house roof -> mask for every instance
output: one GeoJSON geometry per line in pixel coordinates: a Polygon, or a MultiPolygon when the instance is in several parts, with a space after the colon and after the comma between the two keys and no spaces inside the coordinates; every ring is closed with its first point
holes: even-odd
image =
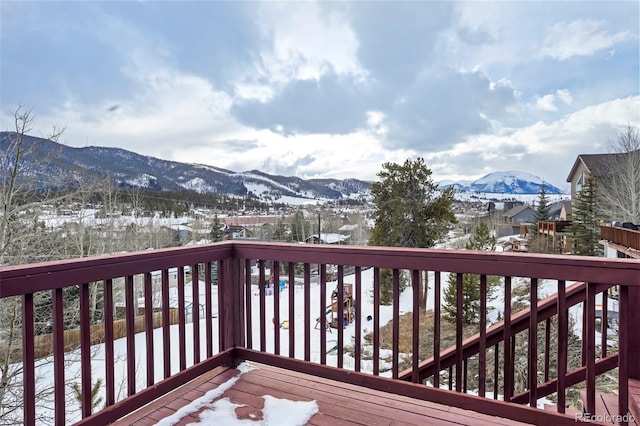
{"type": "MultiPolygon", "coordinates": [[[[586,167],[590,174],[594,176],[600,176],[605,173],[608,165],[618,161],[630,153],[605,153],[603,154],[582,154],[578,155],[570,172],[566,180],[567,182],[571,182],[574,175],[579,165],[582,164],[586,167]]],[[[632,151],[632,153],[636,152],[640,150],[632,151]]]]}
{"type": "Polygon", "coordinates": [[[551,204],[550,204],[549,208],[549,212],[552,216],[556,214],[559,214],[562,209],[563,205],[564,205],[565,201],[558,201],[551,204]]]}
{"type": "MultiPolygon", "coordinates": [[[[344,241],[350,238],[349,236],[335,233],[320,233],[320,239],[321,243],[326,244],[336,244],[344,241]]],[[[306,241],[309,241],[318,238],[318,234],[314,234],[307,238],[306,241]]]]}
{"type": "Polygon", "coordinates": [[[533,211],[533,209],[529,206],[523,205],[519,205],[521,206],[516,206],[504,213],[504,216],[511,217],[513,217],[524,211],[528,209],[533,211]]]}
{"type": "Polygon", "coordinates": [[[571,201],[563,201],[563,203],[562,207],[563,207],[566,214],[572,214],[572,205],[571,201]]]}

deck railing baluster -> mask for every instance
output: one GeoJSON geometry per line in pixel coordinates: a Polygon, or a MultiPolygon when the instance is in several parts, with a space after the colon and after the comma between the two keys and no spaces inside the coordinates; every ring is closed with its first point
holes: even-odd
{"type": "Polygon", "coordinates": [[[467,393],[468,387],[468,359],[470,358],[464,358],[463,363],[463,380],[462,391],[463,393],[467,393]]]}
{"type": "Polygon", "coordinates": [[[292,262],[288,262],[288,300],[289,304],[288,306],[289,344],[289,357],[295,358],[295,332],[296,328],[295,315],[295,264],[292,262]]]}
{"type": "Polygon", "coordinates": [[[498,399],[499,389],[499,342],[494,347],[494,366],[493,389],[493,399],[496,400],[498,399]]]}
{"type": "Polygon", "coordinates": [[[265,327],[266,319],[266,294],[265,261],[262,259],[258,261],[259,271],[258,276],[259,284],[258,282],[259,294],[259,304],[260,336],[260,351],[265,352],[266,350],[266,331],[265,327]]]}
{"type": "Polygon", "coordinates": [[[538,357],[538,340],[537,327],[538,329],[537,311],[538,295],[538,280],[535,278],[531,278],[530,285],[530,312],[529,321],[528,368],[529,403],[531,407],[537,407],[537,377],[538,367],[537,363],[538,357]]]}
{"type": "Polygon", "coordinates": [[[35,364],[34,341],[35,332],[34,321],[34,314],[33,293],[25,293],[22,298],[22,339],[23,385],[23,399],[24,403],[23,418],[25,426],[35,426],[36,422],[35,381],[35,364]]]}
{"type": "Polygon", "coordinates": [[[361,361],[362,353],[361,355],[362,333],[362,286],[361,267],[357,266],[354,271],[355,275],[355,349],[354,347],[355,364],[354,368],[356,372],[361,372],[361,361]]]}
{"type": "MultiPolygon", "coordinates": [[[[326,363],[326,355],[327,350],[326,343],[326,335],[328,324],[326,320],[326,294],[326,264],[321,264],[319,267],[319,281],[320,297],[319,306],[320,318],[319,316],[320,324],[320,364],[325,365],[326,363]]],[[[328,309],[333,309],[330,304],[328,309]]]]}
{"type": "Polygon", "coordinates": [[[305,262],[303,267],[304,281],[304,340],[304,361],[310,361],[311,355],[311,307],[310,303],[311,293],[310,264],[305,262]]]}
{"type": "Polygon", "coordinates": [[[392,359],[392,378],[398,378],[399,372],[399,349],[400,327],[400,277],[399,279],[400,271],[397,269],[393,269],[392,276],[392,294],[393,312],[392,359]]]}
{"type": "Polygon", "coordinates": [[[435,372],[433,381],[434,387],[439,388],[440,386],[440,342],[441,320],[441,271],[435,271],[434,284],[434,334],[433,339],[434,349],[433,353],[434,361],[434,370],[435,372]]]}
{"type": "Polygon", "coordinates": [[[479,358],[478,367],[479,371],[478,378],[478,395],[485,398],[486,388],[486,335],[487,313],[487,276],[483,274],[480,277],[480,310],[479,333],[480,337],[479,352],[479,358]]]}
{"type": "Polygon", "coordinates": [[[373,327],[373,374],[377,376],[379,373],[379,367],[380,323],[380,272],[379,268],[374,268],[373,275],[373,312],[374,310],[373,319],[374,322],[373,327]]]}
{"type": "MultiPolygon", "coordinates": [[[[184,266],[177,267],[177,277],[178,309],[178,328],[179,334],[178,338],[179,352],[179,371],[182,371],[186,369],[186,314],[185,291],[185,285],[184,266]]],[[[221,334],[219,338],[222,338],[221,334]]]]}
{"type": "Polygon", "coordinates": [[[199,271],[198,264],[191,264],[191,271],[192,295],[192,306],[193,340],[193,361],[194,365],[200,362],[200,312],[199,289],[199,271]]]}
{"type": "Polygon", "coordinates": [[[463,296],[464,292],[463,273],[457,273],[456,276],[456,348],[456,382],[455,386],[457,393],[462,391],[463,370],[463,349],[462,345],[463,337],[463,296]]]}
{"type": "Polygon", "coordinates": [[[136,392],[135,369],[136,367],[135,362],[136,358],[135,353],[135,315],[134,292],[134,278],[131,274],[125,277],[125,311],[126,333],[127,372],[127,390],[128,396],[134,395],[136,392]]]}
{"type": "Polygon", "coordinates": [[[153,315],[154,309],[152,291],[152,279],[150,271],[144,274],[144,306],[145,332],[146,354],[146,386],[149,387],[155,383],[154,370],[154,341],[153,336],[154,332],[153,323],[153,315]]]}
{"type": "Polygon", "coordinates": [[[279,355],[280,353],[280,324],[281,326],[280,317],[280,293],[279,280],[280,282],[279,270],[280,266],[278,261],[273,261],[272,266],[272,274],[273,280],[270,279],[271,284],[273,293],[273,312],[274,340],[274,354],[279,355]]]}
{"type": "Polygon", "coordinates": [[[165,379],[171,376],[171,352],[170,313],[171,313],[169,287],[169,271],[166,269],[162,269],[161,274],[161,286],[162,308],[162,325],[163,347],[163,375],[165,379]]]}
{"type": "Polygon", "coordinates": [[[212,337],[213,333],[213,318],[212,295],[212,262],[206,262],[204,265],[205,298],[205,322],[206,344],[206,357],[209,358],[213,356],[213,341],[212,337]]]}
{"type": "Polygon", "coordinates": [[[105,279],[103,289],[104,293],[103,297],[104,309],[103,307],[105,342],[105,384],[106,388],[105,403],[107,407],[115,404],[115,377],[114,366],[115,362],[114,345],[114,329],[113,324],[114,320],[113,287],[113,279],[105,279]]]}
{"type": "MultiPolygon", "coordinates": [[[[245,284],[244,288],[245,292],[245,302],[246,310],[245,314],[246,328],[245,332],[246,334],[246,347],[252,349],[253,347],[253,338],[252,340],[253,332],[252,299],[252,286],[251,263],[251,259],[245,259],[245,284]]],[[[220,292],[218,284],[218,295],[220,292]]],[[[220,303],[218,306],[219,312],[220,310],[220,303]]],[[[218,315],[220,319],[220,312],[218,315]]]]}
{"type": "Polygon", "coordinates": [[[549,381],[550,373],[550,356],[551,348],[550,350],[551,327],[551,318],[547,318],[545,321],[545,329],[544,352],[544,382],[549,381]]]}
{"type": "Polygon", "coordinates": [[[585,307],[587,314],[587,320],[583,326],[585,327],[587,340],[586,345],[586,411],[595,415],[595,396],[596,398],[595,379],[596,375],[595,370],[595,299],[596,293],[595,288],[595,284],[591,283],[587,283],[587,298],[585,303],[585,307]]]}
{"type": "Polygon", "coordinates": [[[83,418],[91,415],[91,389],[92,385],[91,380],[91,321],[89,310],[89,284],[85,283],[80,285],[79,306],[80,340],[81,362],[81,410],[83,418]]]}
{"type": "Polygon", "coordinates": [[[558,336],[557,359],[557,408],[559,413],[565,413],[566,397],[566,379],[568,351],[568,313],[566,303],[566,282],[563,280],[558,280],[558,302],[557,306],[558,324],[558,336]]]}
{"type": "Polygon", "coordinates": [[[504,400],[508,402],[513,395],[513,388],[514,384],[513,379],[513,373],[512,364],[513,366],[514,353],[511,342],[512,338],[511,333],[511,291],[512,277],[508,276],[504,276],[504,283],[505,287],[504,294],[504,322],[503,337],[504,359],[503,363],[504,385],[503,394],[504,392],[504,400]]]}
{"type": "Polygon", "coordinates": [[[510,392],[512,398],[516,389],[515,376],[514,374],[515,370],[516,348],[516,333],[510,337],[510,352],[511,350],[510,366],[507,372],[510,377],[510,392]]]}
{"type": "Polygon", "coordinates": [[[587,347],[587,338],[588,340],[587,333],[588,333],[586,325],[588,321],[588,312],[586,300],[587,288],[584,289],[585,295],[585,302],[582,303],[582,340],[581,365],[586,367],[588,350],[587,347]]]}
{"type": "Polygon", "coordinates": [[[63,317],[64,313],[63,304],[63,297],[62,288],[57,288],[52,290],[53,312],[53,319],[52,323],[53,327],[54,385],[54,400],[55,420],[56,424],[65,424],[65,381],[64,342],[64,324],[63,317]]]}
{"type": "MultiPolygon", "coordinates": [[[[618,341],[619,350],[618,369],[618,397],[619,415],[626,415],[629,411],[629,379],[631,372],[629,368],[629,347],[631,327],[629,325],[631,317],[630,312],[631,308],[630,304],[631,300],[629,287],[623,286],[619,286],[619,318],[618,341]]],[[[634,288],[634,293],[638,295],[638,288],[634,288]]],[[[632,306],[637,309],[637,305],[632,306]]],[[[620,422],[624,424],[629,422],[620,422]]]]}
{"type": "Polygon", "coordinates": [[[413,295],[413,306],[412,319],[413,323],[412,332],[412,382],[417,383],[420,381],[419,376],[419,363],[420,359],[419,352],[420,324],[420,316],[422,310],[420,304],[420,275],[421,271],[417,270],[412,270],[411,283],[413,295]]]}
{"type": "Polygon", "coordinates": [[[344,329],[346,325],[345,317],[351,314],[346,312],[345,311],[344,284],[344,265],[337,265],[337,272],[338,275],[337,280],[337,322],[336,326],[337,330],[337,368],[343,368],[344,340],[344,329]]]}
{"type": "Polygon", "coordinates": [[[605,358],[607,355],[608,328],[608,290],[602,292],[602,299],[601,322],[601,339],[600,346],[601,344],[600,358],[605,358]]]}

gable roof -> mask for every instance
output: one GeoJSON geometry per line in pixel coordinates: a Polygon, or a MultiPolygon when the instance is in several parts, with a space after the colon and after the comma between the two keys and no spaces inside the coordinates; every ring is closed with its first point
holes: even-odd
{"type": "Polygon", "coordinates": [[[521,206],[516,206],[504,213],[504,216],[511,217],[513,217],[524,211],[528,209],[533,210],[530,206],[524,205],[519,205],[521,206]]]}
{"type": "Polygon", "coordinates": [[[549,212],[552,216],[556,214],[559,214],[565,202],[561,200],[550,204],[549,207],[549,212]]]}
{"type": "Polygon", "coordinates": [[[640,150],[636,150],[628,153],[616,153],[594,154],[582,154],[578,155],[570,172],[566,180],[567,182],[571,182],[574,175],[579,165],[582,164],[586,167],[590,174],[594,176],[602,176],[606,171],[608,165],[619,160],[628,155],[636,152],[640,150]]]}
{"type": "MultiPolygon", "coordinates": [[[[335,233],[320,233],[320,241],[324,244],[338,244],[350,238],[349,236],[335,233]]],[[[314,234],[307,238],[305,241],[309,242],[318,239],[318,234],[314,234]]]]}

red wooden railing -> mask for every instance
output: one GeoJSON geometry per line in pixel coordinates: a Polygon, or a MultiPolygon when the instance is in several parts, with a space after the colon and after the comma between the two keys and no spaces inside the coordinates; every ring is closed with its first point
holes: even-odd
{"type": "Polygon", "coordinates": [[[601,238],[626,249],[633,249],[640,257],[640,231],[618,227],[608,226],[600,226],[601,234],[601,238]]]}
{"type": "MultiPolygon", "coordinates": [[[[466,393],[469,374],[479,377],[477,393],[485,397],[488,386],[493,388],[493,398],[535,406],[540,397],[556,392],[559,412],[564,410],[565,389],[582,381],[587,391],[586,411],[595,411],[596,377],[617,367],[620,415],[628,412],[627,378],[640,378],[640,355],[638,340],[629,338],[640,331],[640,310],[630,308],[640,303],[640,262],[626,259],[615,260],[580,257],[395,248],[276,244],[235,241],[203,246],[0,268],[0,299],[20,298],[22,313],[22,343],[23,423],[30,426],[46,415],[59,424],[83,418],[82,423],[102,423],[114,421],[220,364],[233,366],[242,359],[261,361],[374,387],[382,385],[365,379],[358,371],[440,386],[440,372],[448,373],[449,388],[466,393]],[[480,275],[480,327],[477,335],[464,340],[461,315],[455,322],[455,347],[441,348],[441,301],[445,273],[455,273],[458,291],[463,287],[463,274],[480,275]],[[63,287],[79,288],[81,329],[80,367],[82,396],[80,417],[74,418],[65,398],[66,375],[63,337],[64,325],[63,287]],[[55,402],[48,406],[37,401],[36,361],[33,352],[35,311],[34,298],[50,292],[54,341],[52,364],[55,402]],[[107,407],[93,413],[91,397],[92,375],[98,364],[90,355],[89,283],[96,282],[104,295],[103,327],[106,335],[103,389],[107,407]],[[330,296],[327,268],[336,269],[337,318],[343,318],[345,278],[354,287],[354,335],[348,336],[342,327],[328,328],[325,312],[330,296]],[[406,270],[413,291],[410,369],[402,368],[400,348],[401,282],[406,270]],[[122,285],[128,329],[125,366],[117,367],[111,327],[115,308],[121,297],[114,287],[122,285]],[[597,297],[602,297],[601,318],[607,318],[607,290],[614,285],[619,289],[619,325],[617,334],[609,335],[615,346],[609,350],[605,320],[600,340],[596,341],[597,297]],[[570,308],[583,305],[580,367],[567,371],[570,308]],[[500,291],[505,292],[502,323],[487,326],[488,276],[501,276],[500,291]],[[514,387],[515,335],[528,332],[527,378],[525,390],[514,387]],[[418,315],[424,308],[419,289],[426,271],[430,277],[429,307],[434,310],[434,332],[426,333],[418,315]],[[511,299],[515,279],[530,282],[529,305],[536,307],[512,314],[511,299]],[[381,361],[381,328],[389,317],[393,323],[389,372],[381,361]],[[383,269],[391,269],[391,307],[379,306],[383,269]],[[143,300],[147,327],[143,337],[134,335],[135,307],[143,300]],[[538,301],[538,282],[555,280],[558,293],[538,301]],[[187,324],[187,297],[194,307],[204,304],[204,319],[187,324]],[[152,330],[152,310],[160,308],[166,319],[159,335],[152,330]],[[177,331],[169,327],[168,311],[176,303],[180,312],[177,331]],[[362,330],[365,326],[372,333],[371,356],[366,356],[362,330]],[[117,394],[119,368],[125,370],[126,398],[117,394]],[[433,338],[434,352],[420,356],[420,343],[433,338]],[[277,288],[281,276],[290,287],[285,301],[277,288]],[[161,285],[155,290],[150,278],[153,271],[162,271],[161,285]],[[371,289],[372,309],[365,311],[363,299],[371,289]],[[177,283],[170,282],[168,270],[178,267],[177,283]],[[218,272],[217,285],[209,285],[214,264],[218,272]],[[478,358],[478,371],[469,372],[470,360],[478,358]],[[555,348],[549,341],[555,327],[559,339],[555,348]],[[266,284],[272,273],[275,285],[271,296],[266,284]],[[538,324],[544,324],[544,337],[538,340],[538,324]],[[556,351],[557,365],[553,369],[550,354],[556,351]],[[175,301],[169,300],[173,285],[177,293],[175,301]],[[345,266],[353,267],[353,274],[346,276],[345,266]],[[160,306],[152,305],[159,292],[160,306]],[[287,318],[288,329],[278,327],[287,318]],[[191,268],[191,278],[184,273],[187,266],[191,268]],[[352,341],[353,351],[344,350],[352,341]],[[338,368],[321,369],[324,364],[338,368]],[[318,273],[311,272],[319,264],[318,273]]],[[[540,421],[550,414],[514,405],[508,406],[434,390],[424,398],[519,420],[540,421]]],[[[455,302],[460,313],[463,301],[460,295],[455,302]]],[[[384,382],[385,389],[396,389],[392,382],[384,382]]],[[[407,392],[398,384],[398,392],[407,392]]]]}

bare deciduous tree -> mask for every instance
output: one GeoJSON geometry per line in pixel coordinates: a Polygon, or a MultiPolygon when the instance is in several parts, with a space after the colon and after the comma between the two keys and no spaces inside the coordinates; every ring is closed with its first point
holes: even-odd
{"type": "Polygon", "coordinates": [[[627,124],[626,129],[619,134],[616,140],[610,142],[610,155],[604,157],[602,176],[598,176],[598,203],[601,214],[607,219],[625,222],[640,223],[640,134],[637,128],[627,124]]]}
{"type": "MultiPolygon", "coordinates": [[[[2,152],[0,152],[0,265],[26,263],[35,261],[48,260],[54,255],[56,244],[50,244],[53,236],[49,235],[38,220],[38,215],[43,204],[42,188],[38,187],[38,170],[50,158],[38,158],[35,153],[39,145],[58,140],[63,131],[54,128],[47,139],[36,139],[27,135],[32,130],[33,118],[31,112],[20,107],[13,113],[15,129],[2,135],[2,152]]],[[[22,391],[22,365],[15,362],[16,354],[21,352],[21,299],[17,297],[0,299],[0,420],[5,424],[21,423],[22,391]]],[[[51,397],[51,389],[40,389],[36,396],[39,401],[51,397]]],[[[34,303],[39,303],[41,294],[35,294],[34,303]]]]}

